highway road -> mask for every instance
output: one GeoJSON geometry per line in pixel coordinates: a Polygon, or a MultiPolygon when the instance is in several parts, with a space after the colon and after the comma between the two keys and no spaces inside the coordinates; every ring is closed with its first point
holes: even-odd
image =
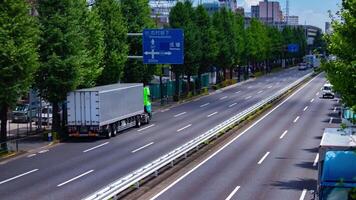
{"type": "Polygon", "coordinates": [[[220,91],[208,96],[155,113],[150,124],[139,129],[132,129],[124,132],[116,137],[109,140],[76,140],[59,145],[53,148],[43,149],[14,160],[0,164],[0,196],[4,199],[80,199],[105,186],[117,179],[142,166],[175,148],[194,138],[241,111],[267,97],[311,71],[299,71],[295,69],[289,69],[284,71],[266,76],[229,89],[220,91]]]}
{"type": "Polygon", "coordinates": [[[143,199],[171,200],[180,199],[199,200],[233,199],[246,200],[278,200],[293,199],[298,200],[311,199],[313,194],[309,191],[316,189],[317,172],[316,159],[319,144],[324,128],[337,126],[337,119],[336,100],[320,98],[321,88],[325,81],[322,75],[319,75],[292,95],[245,129],[238,132],[237,136],[216,151],[210,154],[195,166],[178,176],[179,178],[164,186],[159,186],[156,193],[143,199]]]}

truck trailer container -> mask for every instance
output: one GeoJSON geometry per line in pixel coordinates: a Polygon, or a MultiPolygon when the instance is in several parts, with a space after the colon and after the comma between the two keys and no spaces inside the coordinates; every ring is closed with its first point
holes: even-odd
{"type": "Polygon", "coordinates": [[[351,128],[342,130],[337,128],[325,128],[319,149],[318,172],[318,179],[317,194],[319,200],[356,200],[356,135],[353,133],[351,128]]]}
{"type": "Polygon", "coordinates": [[[144,107],[144,89],[143,84],[139,83],[125,84],[118,84],[95,87],[86,89],[82,89],[70,92],[67,95],[67,127],[69,136],[75,137],[86,136],[104,136],[108,138],[115,135],[120,131],[134,126],[139,127],[144,123],[149,123],[150,115],[144,107]]]}

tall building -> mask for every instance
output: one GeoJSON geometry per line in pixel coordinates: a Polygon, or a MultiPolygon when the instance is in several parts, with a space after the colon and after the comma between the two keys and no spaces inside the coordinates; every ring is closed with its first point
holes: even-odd
{"type": "Polygon", "coordinates": [[[169,15],[171,8],[175,6],[178,0],[150,0],[149,3],[149,5],[151,9],[151,18],[155,20],[157,25],[159,26],[163,26],[169,24],[169,15]]]}
{"type": "Polygon", "coordinates": [[[291,25],[294,26],[299,25],[299,17],[297,16],[286,16],[285,22],[286,20],[287,24],[287,25],[291,25]]]}
{"type": "Polygon", "coordinates": [[[253,6],[251,6],[251,18],[259,18],[260,14],[259,13],[259,6],[257,5],[253,6]]]}
{"type": "Polygon", "coordinates": [[[332,33],[332,29],[331,24],[330,22],[326,22],[325,25],[325,33],[327,34],[331,34],[332,33]]]}
{"type": "Polygon", "coordinates": [[[264,0],[259,2],[259,19],[264,22],[268,24],[274,24],[283,22],[283,16],[279,2],[273,1],[264,0]]]}
{"type": "Polygon", "coordinates": [[[220,9],[220,4],[217,2],[212,2],[208,3],[204,3],[202,4],[203,6],[207,11],[209,15],[213,15],[212,14],[219,11],[220,9]]]}

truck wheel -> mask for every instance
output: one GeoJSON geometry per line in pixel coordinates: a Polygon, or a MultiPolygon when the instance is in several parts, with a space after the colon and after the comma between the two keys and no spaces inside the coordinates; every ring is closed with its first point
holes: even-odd
{"type": "Polygon", "coordinates": [[[136,126],[137,128],[141,127],[141,121],[140,117],[137,117],[136,120],[136,126]]]}

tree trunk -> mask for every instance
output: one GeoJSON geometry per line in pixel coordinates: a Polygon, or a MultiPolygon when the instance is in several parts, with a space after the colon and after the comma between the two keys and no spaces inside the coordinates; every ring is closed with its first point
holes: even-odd
{"type": "Polygon", "coordinates": [[[234,67],[230,67],[230,78],[232,81],[233,77],[233,71],[234,67]]]}
{"type": "Polygon", "coordinates": [[[63,133],[61,129],[60,118],[58,102],[52,102],[53,111],[52,115],[53,119],[52,124],[52,132],[55,132],[61,135],[61,137],[63,133]]]}
{"type": "Polygon", "coordinates": [[[226,68],[223,68],[223,78],[225,82],[226,79],[226,68]]]}
{"type": "Polygon", "coordinates": [[[7,138],[7,115],[8,105],[4,104],[6,105],[2,105],[0,109],[0,118],[1,122],[0,141],[1,144],[0,151],[7,151],[7,142],[6,144],[7,138]]]}
{"type": "Polygon", "coordinates": [[[189,73],[187,76],[187,94],[189,94],[190,90],[191,81],[190,80],[191,76],[189,73]]]}
{"type": "Polygon", "coordinates": [[[178,91],[180,91],[179,88],[179,73],[177,72],[175,72],[175,90],[174,101],[179,101],[180,92],[178,91]]]}
{"type": "Polygon", "coordinates": [[[198,92],[199,94],[201,92],[202,86],[201,81],[202,83],[201,76],[202,75],[201,72],[198,72],[197,84],[196,85],[198,92]]]}

